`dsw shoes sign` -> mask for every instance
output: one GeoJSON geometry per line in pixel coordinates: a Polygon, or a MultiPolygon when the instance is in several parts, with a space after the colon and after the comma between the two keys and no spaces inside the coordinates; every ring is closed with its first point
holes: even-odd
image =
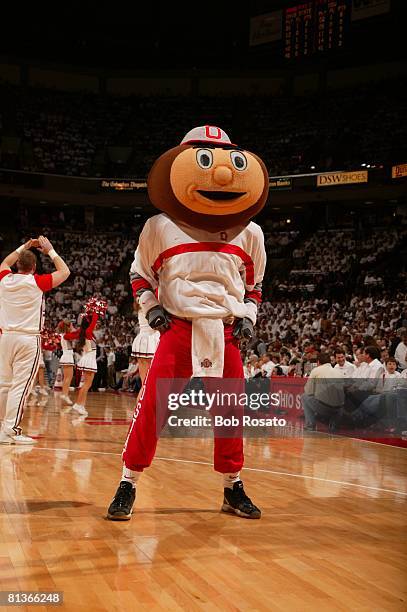
{"type": "Polygon", "coordinates": [[[364,183],[368,181],[368,171],[356,171],[354,172],[343,172],[327,173],[321,174],[317,176],[317,187],[338,185],[347,184],[364,183]]]}

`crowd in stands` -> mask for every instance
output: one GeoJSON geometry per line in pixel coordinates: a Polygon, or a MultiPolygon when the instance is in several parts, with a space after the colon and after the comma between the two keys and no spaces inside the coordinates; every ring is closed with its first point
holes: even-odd
{"type": "MultiPolygon", "coordinates": [[[[76,322],[78,316],[83,310],[83,306],[90,297],[101,296],[108,301],[107,315],[112,317],[118,314],[121,306],[129,294],[127,271],[124,271],[124,280],[116,276],[123,262],[133,254],[136,244],[136,237],[132,239],[125,239],[121,234],[109,233],[67,232],[54,233],[53,244],[57,252],[64,253],[64,257],[71,271],[68,281],[52,293],[52,299],[47,300],[46,319],[46,328],[54,328],[59,321],[67,318],[76,322]]],[[[49,258],[41,257],[43,272],[49,272],[52,267],[49,258]]],[[[109,331],[116,333],[118,338],[122,339],[121,329],[115,323],[109,331]]]]}
{"type": "Polygon", "coordinates": [[[268,255],[272,256],[276,256],[281,255],[285,252],[286,248],[290,246],[298,237],[300,232],[298,231],[278,231],[270,232],[264,231],[265,239],[265,247],[268,255]]]}
{"type": "Polygon", "coordinates": [[[344,351],[347,359],[354,361],[355,351],[366,343],[366,337],[379,348],[382,359],[395,354],[395,345],[403,330],[407,330],[407,293],[400,292],[395,295],[384,295],[380,299],[355,295],[348,301],[333,301],[326,298],[316,298],[305,300],[265,301],[260,305],[255,337],[245,349],[243,357],[256,370],[269,372],[272,366],[263,367],[266,362],[273,361],[274,366],[281,366],[283,374],[293,373],[298,374],[309,374],[311,364],[315,364],[319,351],[332,352],[339,347],[344,351]]]}
{"type": "MultiPolygon", "coordinates": [[[[394,295],[383,295],[381,299],[355,295],[348,301],[339,302],[320,299],[301,301],[263,302],[258,319],[256,336],[242,351],[247,388],[256,393],[264,391],[280,389],[280,381],[299,376],[307,378],[301,398],[306,429],[314,430],[320,422],[332,431],[339,429],[369,429],[377,432],[379,438],[383,431],[394,433],[405,431],[407,423],[407,292],[394,295]]],[[[285,412],[282,405],[276,412],[285,412]]]]}
{"type": "Polygon", "coordinates": [[[290,274],[296,275],[304,271],[318,275],[340,272],[347,273],[355,262],[361,265],[374,263],[395,249],[407,237],[407,229],[387,228],[384,232],[382,228],[372,231],[369,235],[356,241],[355,230],[338,230],[318,231],[305,241],[301,248],[293,250],[294,267],[290,274]]]}
{"type": "Polygon", "coordinates": [[[353,88],[304,97],[269,97],[256,95],[252,97],[140,97],[118,98],[93,94],[59,92],[4,84],[0,85],[0,106],[1,166],[26,170],[82,176],[124,176],[145,177],[156,157],[179,141],[181,136],[198,123],[220,125],[233,136],[234,141],[261,154],[271,175],[308,172],[314,168],[320,170],[360,168],[362,162],[377,167],[406,157],[407,127],[404,121],[405,93],[404,80],[400,78],[353,88]]]}
{"type": "MultiPolygon", "coordinates": [[[[298,224],[288,231],[286,222],[265,223],[265,243],[270,259],[284,255],[287,265],[285,277],[279,279],[277,273],[272,271],[264,280],[264,301],[260,306],[255,339],[241,352],[248,377],[276,374],[303,376],[309,374],[320,352],[333,353],[339,346],[344,352],[347,360],[354,362],[357,350],[366,345],[364,338],[369,335],[379,348],[381,361],[396,353],[395,341],[407,326],[407,295],[402,289],[406,285],[407,275],[402,267],[398,273],[401,280],[395,290],[387,288],[388,279],[397,276],[391,268],[377,268],[390,255],[403,252],[407,230],[395,225],[379,228],[318,230],[301,238],[301,228],[298,224]],[[305,292],[298,294],[298,275],[291,273],[298,268],[298,262],[308,279],[305,292]],[[379,292],[372,290],[378,282],[382,278],[382,286],[379,292]],[[351,286],[347,291],[341,291],[350,278],[351,286]],[[325,291],[318,292],[318,282],[325,291]],[[335,285],[336,291],[331,290],[331,283],[335,285]]],[[[99,362],[102,374],[95,381],[95,385],[108,386],[107,371],[108,354],[114,352],[116,374],[112,385],[119,383],[121,372],[131,366],[131,346],[138,329],[137,320],[131,309],[132,299],[128,273],[137,240],[137,231],[131,238],[124,227],[116,227],[116,231],[79,231],[77,222],[67,223],[58,218],[55,227],[49,231],[56,250],[63,254],[72,272],[68,281],[46,298],[46,328],[54,330],[61,319],[70,319],[75,325],[86,301],[96,294],[109,302],[106,317],[100,320],[96,332],[99,362]],[[65,223],[70,227],[64,231],[58,228],[65,223]]],[[[49,259],[41,257],[42,271],[49,271],[49,259]]],[[[398,362],[397,367],[402,368],[403,364],[398,362]]]]}
{"type": "Polygon", "coordinates": [[[387,289],[401,287],[406,280],[405,270],[384,265],[389,257],[395,257],[401,263],[399,255],[406,248],[407,230],[405,224],[366,229],[362,232],[354,229],[320,229],[304,240],[297,240],[289,265],[289,270],[282,273],[276,269],[268,289],[273,296],[282,299],[287,295],[295,299],[300,296],[305,297],[337,296],[363,290],[367,293],[383,288],[387,289]]]}

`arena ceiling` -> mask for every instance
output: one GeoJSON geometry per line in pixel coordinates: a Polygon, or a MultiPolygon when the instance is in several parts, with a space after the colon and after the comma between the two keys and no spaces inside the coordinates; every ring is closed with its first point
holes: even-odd
{"type": "MultiPolygon", "coordinates": [[[[55,61],[76,65],[95,65],[118,69],[172,69],[177,68],[204,69],[285,67],[283,60],[271,45],[249,46],[250,17],[300,3],[299,0],[254,0],[234,3],[216,0],[206,0],[202,3],[194,2],[187,3],[159,1],[147,3],[138,2],[58,3],[43,8],[36,3],[27,3],[23,11],[18,5],[5,8],[1,18],[4,25],[0,42],[0,54],[22,58],[55,61]]],[[[389,56],[400,58],[406,55],[403,30],[407,9],[405,0],[391,0],[391,13],[363,21],[360,26],[356,24],[347,51],[341,59],[349,62],[377,57],[382,59],[389,56]]]]}

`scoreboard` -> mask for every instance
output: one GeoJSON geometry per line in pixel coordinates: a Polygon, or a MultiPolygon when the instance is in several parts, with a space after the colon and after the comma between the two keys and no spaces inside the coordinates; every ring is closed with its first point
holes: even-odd
{"type": "Polygon", "coordinates": [[[286,59],[304,58],[318,52],[323,53],[332,50],[339,50],[344,46],[350,27],[350,20],[352,4],[350,0],[311,0],[283,10],[283,51],[286,59]]]}
{"type": "MultiPolygon", "coordinates": [[[[349,54],[359,49],[376,48],[380,30],[391,27],[391,0],[275,0],[274,5],[280,7],[270,12],[252,17],[250,21],[250,31],[249,46],[254,47],[268,45],[267,52],[272,54],[277,63],[286,60],[299,60],[313,56],[339,52],[346,49],[349,54]],[[366,25],[359,22],[366,19],[366,25]]],[[[407,5],[407,0],[402,1],[407,5]]]]}

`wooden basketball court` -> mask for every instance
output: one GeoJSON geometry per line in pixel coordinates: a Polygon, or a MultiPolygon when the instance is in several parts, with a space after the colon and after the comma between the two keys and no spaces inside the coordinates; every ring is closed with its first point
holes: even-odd
{"type": "MultiPolygon", "coordinates": [[[[222,500],[222,478],[212,470],[212,444],[210,439],[161,439],[156,460],[140,481],[134,516],[130,522],[109,522],[104,517],[121,475],[121,451],[134,401],[125,395],[94,393],[89,395],[87,420],[64,410],[52,394],[44,405],[29,408],[23,422],[25,433],[39,437],[36,447],[1,446],[0,547],[0,591],[64,591],[64,604],[58,609],[95,611],[176,610],[259,610],[294,611],[357,610],[406,610],[406,567],[407,452],[401,448],[311,433],[301,436],[294,430],[290,438],[247,439],[245,449],[247,469],[242,473],[247,492],[263,511],[262,520],[251,521],[219,513],[222,500]]],[[[31,610],[31,606],[12,607],[6,610],[31,610]]]]}

